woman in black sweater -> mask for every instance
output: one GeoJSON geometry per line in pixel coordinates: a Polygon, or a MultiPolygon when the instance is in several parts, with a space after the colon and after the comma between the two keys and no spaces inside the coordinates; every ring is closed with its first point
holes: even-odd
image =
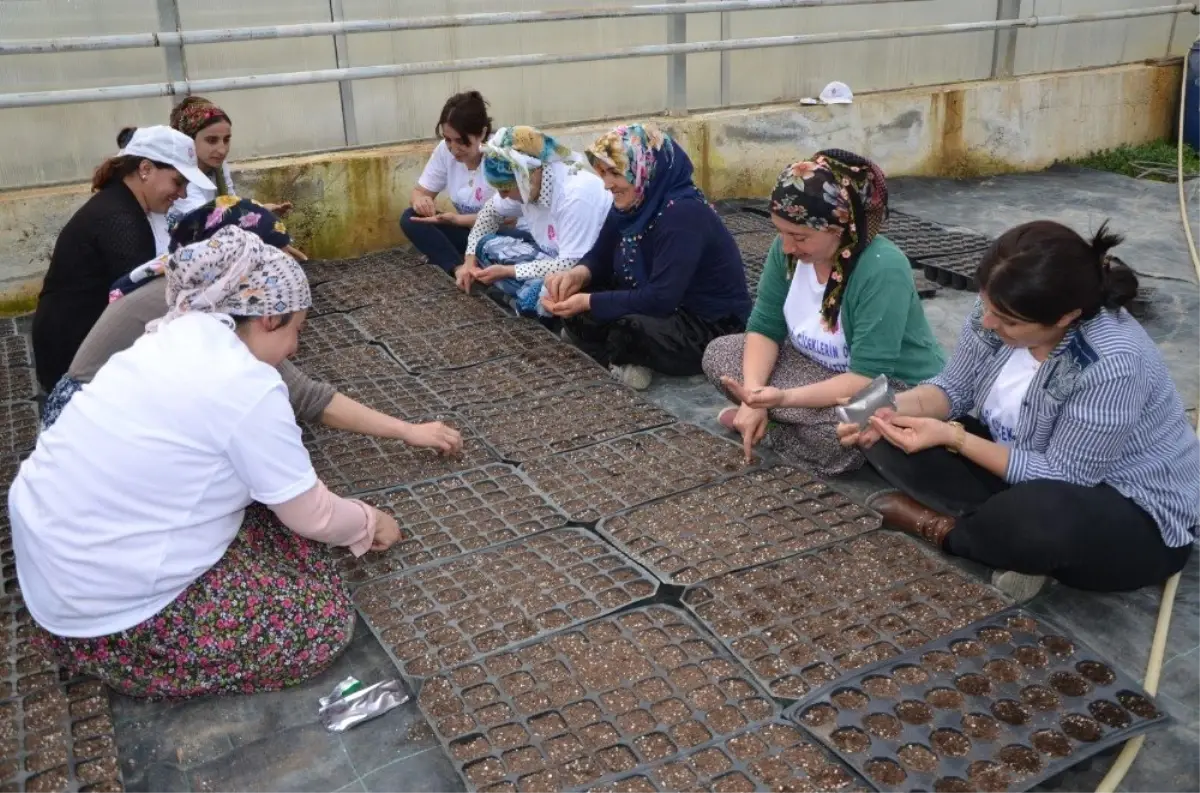
{"type": "Polygon", "coordinates": [[[34,316],[32,334],[38,382],[48,394],[68,368],[78,348],[107,305],[110,287],[117,279],[156,256],[156,245],[148,214],[165,214],[176,199],[184,197],[189,180],[211,190],[211,183],[198,169],[193,141],[177,131],[161,126],[138,129],[118,155],[99,165],[92,180],[93,194],[66,224],[57,239],[34,316]]]}

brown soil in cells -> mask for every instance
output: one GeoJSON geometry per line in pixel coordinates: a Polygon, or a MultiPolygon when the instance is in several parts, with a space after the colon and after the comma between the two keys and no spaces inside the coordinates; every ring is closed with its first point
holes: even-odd
{"type": "Polygon", "coordinates": [[[861,687],[869,696],[879,698],[896,698],[900,696],[899,688],[893,680],[887,677],[868,677],[861,682],[861,687]]]}
{"type": "Polygon", "coordinates": [[[1060,659],[1066,659],[1074,653],[1074,646],[1072,642],[1064,637],[1055,635],[1046,635],[1040,640],[1040,644],[1049,652],[1054,656],[1060,659]]]}
{"type": "Polygon", "coordinates": [[[940,755],[948,757],[964,757],[971,751],[971,742],[966,735],[951,729],[938,729],[931,735],[931,742],[933,747],[940,755]]]}
{"type": "Polygon", "coordinates": [[[1133,692],[1123,691],[1118,693],[1117,698],[1121,705],[1138,717],[1144,719],[1153,719],[1159,717],[1159,712],[1152,702],[1141,695],[1133,692]]]}
{"type": "Polygon", "coordinates": [[[1089,712],[1098,722],[1115,729],[1122,729],[1130,725],[1132,720],[1129,714],[1115,703],[1107,700],[1098,700],[1089,704],[1089,712]]]}
{"type": "Polygon", "coordinates": [[[1037,750],[1053,758],[1064,758],[1071,754],[1072,748],[1070,741],[1066,736],[1059,732],[1051,730],[1039,730],[1033,734],[1031,741],[1037,750]]]}
{"type": "Polygon", "coordinates": [[[1037,630],[1037,624],[1036,620],[1030,617],[1022,616],[1016,616],[1008,618],[1007,625],[1012,630],[1031,633],[1037,630]]]}
{"type": "Polygon", "coordinates": [[[883,785],[894,786],[901,784],[907,778],[907,774],[899,764],[889,759],[872,759],[865,764],[865,769],[868,776],[883,785]]]}
{"type": "Polygon", "coordinates": [[[1012,641],[1012,634],[1007,630],[1001,628],[989,627],[979,631],[978,635],[980,640],[989,645],[995,645],[1009,643],[1012,641]]]}
{"type": "Polygon", "coordinates": [[[1041,756],[1030,747],[1019,745],[1009,745],[1000,750],[997,757],[1005,765],[1019,778],[1024,778],[1039,772],[1044,765],[1041,756]]]}
{"type": "Polygon", "coordinates": [[[1021,692],[1021,698],[1022,702],[1037,711],[1054,711],[1060,706],[1060,698],[1055,692],[1041,685],[1032,685],[1024,688],[1021,692]]]}
{"type": "Polygon", "coordinates": [[[892,670],[893,678],[902,685],[921,685],[927,682],[929,678],[928,673],[924,670],[915,666],[902,666],[892,670]]]}
{"type": "Polygon", "coordinates": [[[931,773],[936,770],[939,764],[938,757],[928,748],[919,744],[907,744],[899,749],[897,754],[902,764],[911,770],[920,773],[931,773]]]}
{"type": "Polygon", "coordinates": [[[963,727],[967,735],[977,740],[986,741],[994,741],[999,737],[1002,728],[999,722],[989,715],[978,713],[973,713],[963,716],[963,727]]]}
{"type": "Polygon", "coordinates": [[[960,676],[956,681],[956,687],[964,694],[971,696],[985,696],[989,694],[991,690],[991,681],[986,677],[982,675],[974,673],[970,673],[960,676]]]}
{"type": "Polygon", "coordinates": [[[1089,743],[1099,740],[1103,734],[1103,729],[1097,721],[1089,717],[1074,713],[1065,715],[1060,721],[1061,730],[1072,738],[1081,742],[1089,743]]]}
{"type": "Polygon", "coordinates": [[[944,673],[953,671],[957,666],[957,660],[953,654],[942,651],[932,651],[925,653],[922,657],[922,666],[935,672],[944,673]]]}
{"type": "Polygon", "coordinates": [[[1038,669],[1045,668],[1049,663],[1049,658],[1047,652],[1042,648],[1029,645],[1024,645],[1014,649],[1013,656],[1023,667],[1038,669]]]}
{"type": "Polygon", "coordinates": [[[824,726],[833,722],[837,715],[837,711],[829,705],[825,704],[818,704],[805,711],[802,717],[802,721],[808,726],[816,728],[824,726]]]}
{"type": "Polygon", "coordinates": [[[896,705],[895,712],[902,722],[913,724],[926,724],[931,722],[933,717],[933,711],[931,707],[925,703],[915,700],[907,700],[896,705]]]}
{"type": "Polygon", "coordinates": [[[983,668],[983,672],[992,680],[998,682],[1015,682],[1021,679],[1022,674],[1019,666],[1011,660],[1005,659],[996,659],[987,662],[983,668]]]}
{"type": "Polygon", "coordinates": [[[992,714],[1001,721],[1011,725],[1018,726],[1026,724],[1031,720],[1032,716],[1031,712],[1019,703],[1013,700],[1005,699],[994,703],[992,707],[992,714]]]}
{"type": "Polygon", "coordinates": [[[1116,676],[1112,669],[1105,664],[1094,661],[1083,661],[1076,665],[1076,670],[1085,678],[1093,683],[1103,686],[1110,685],[1115,681],[1116,676]]]}
{"type": "Polygon", "coordinates": [[[1050,685],[1063,696],[1076,697],[1085,696],[1091,689],[1090,684],[1082,677],[1071,672],[1059,671],[1051,674],[1049,680],[1050,685]]]}
{"type": "Polygon", "coordinates": [[[883,713],[872,713],[864,717],[863,724],[871,734],[886,740],[895,739],[901,734],[903,727],[900,721],[894,715],[883,713]]]}
{"type": "Polygon", "coordinates": [[[974,790],[986,792],[1007,790],[1011,781],[1011,773],[1003,766],[990,761],[974,761],[968,769],[968,781],[972,786],[974,790]]]}
{"type": "Polygon", "coordinates": [[[974,640],[959,640],[951,643],[951,651],[957,656],[966,658],[983,656],[987,650],[982,643],[974,640]]]}
{"type": "Polygon", "coordinates": [[[959,691],[949,688],[936,688],[931,690],[927,693],[925,698],[928,703],[937,709],[948,710],[952,710],[961,708],[964,701],[963,695],[959,691]]]}
{"type": "Polygon", "coordinates": [[[830,737],[839,750],[848,754],[855,754],[865,751],[871,744],[871,739],[867,734],[857,728],[849,727],[844,727],[833,732],[830,737]]]}
{"type": "Polygon", "coordinates": [[[935,793],[972,793],[975,789],[965,780],[958,777],[944,777],[937,780],[934,785],[934,789],[935,793]]]}
{"type": "Polygon", "coordinates": [[[834,693],[831,698],[834,704],[841,710],[859,710],[866,707],[869,702],[869,698],[860,691],[853,689],[841,689],[834,693]]]}

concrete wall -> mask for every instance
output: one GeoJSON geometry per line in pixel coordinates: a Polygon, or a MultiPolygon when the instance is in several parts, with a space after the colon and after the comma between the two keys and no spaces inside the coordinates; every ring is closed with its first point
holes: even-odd
{"type": "MultiPolygon", "coordinates": [[[[1057,160],[1116,145],[1156,140],[1170,134],[1177,106],[1180,65],[1146,64],[864,94],[850,106],[812,107],[789,104],[698,114],[679,119],[659,119],[693,155],[700,183],[712,199],[766,195],[783,165],[824,147],[837,146],[871,155],[889,174],[971,175],[1042,168],[1057,160]]],[[[245,163],[236,175],[240,192],[265,200],[293,200],[297,208],[288,223],[300,246],[316,258],[346,257],[402,243],[397,221],[432,146],[425,142],[245,163]]],[[[0,192],[0,290],[11,296],[37,286],[58,231],[88,193],[84,185],[0,192]]],[[[551,130],[578,151],[611,123],[599,123],[551,130]]]]}

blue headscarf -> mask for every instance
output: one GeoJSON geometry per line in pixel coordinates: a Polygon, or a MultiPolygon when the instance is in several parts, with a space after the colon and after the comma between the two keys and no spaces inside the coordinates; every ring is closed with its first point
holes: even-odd
{"type": "Polygon", "coordinates": [[[523,203],[531,203],[532,173],[546,164],[554,162],[574,163],[581,160],[576,154],[550,136],[533,127],[526,126],[502,127],[482,146],[484,175],[487,182],[497,190],[517,187],[523,203]]]}
{"type": "Polygon", "coordinates": [[[585,153],[594,167],[599,162],[622,175],[631,183],[637,196],[636,204],[625,210],[614,207],[610,210],[621,238],[618,262],[619,275],[632,288],[646,283],[647,273],[640,243],[664,210],[677,201],[688,200],[706,201],[705,196],[693,181],[693,166],[686,152],[674,143],[670,136],[659,131],[656,127],[636,124],[619,126],[599,138],[585,153]]]}

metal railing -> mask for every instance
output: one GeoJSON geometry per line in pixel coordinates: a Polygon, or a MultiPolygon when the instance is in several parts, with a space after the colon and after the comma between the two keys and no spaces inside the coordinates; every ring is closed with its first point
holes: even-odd
{"type": "Polygon", "coordinates": [[[728,39],[728,12],[741,11],[918,2],[925,0],[709,0],[689,3],[682,0],[618,8],[554,11],[507,12],[381,20],[341,21],[342,0],[330,0],[332,22],[250,28],[179,32],[176,0],[158,0],[162,31],[155,33],[48,39],[0,40],[0,55],[71,52],[154,47],[166,48],[169,81],[158,83],[0,94],[0,109],[172,96],[232,90],[340,82],[346,145],[357,145],[351,82],[357,80],[620,59],[668,56],[668,113],[686,113],[687,54],[721,53],[722,102],[727,101],[729,72],[727,53],[742,50],[994,31],[993,77],[1012,76],[1018,29],[1191,13],[1200,15],[1200,2],[1079,14],[1019,17],[1019,0],[998,0],[995,20],[902,28],[728,39]],[[530,54],[349,67],[344,37],[360,33],[632,17],[667,16],[667,43],[588,53],[530,54]],[[187,79],[182,47],[186,45],[334,35],[337,68],[307,71],[195,80],[187,79]],[[686,41],[687,15],[721,12],[723,39],[697,42],[686,41]]]}

